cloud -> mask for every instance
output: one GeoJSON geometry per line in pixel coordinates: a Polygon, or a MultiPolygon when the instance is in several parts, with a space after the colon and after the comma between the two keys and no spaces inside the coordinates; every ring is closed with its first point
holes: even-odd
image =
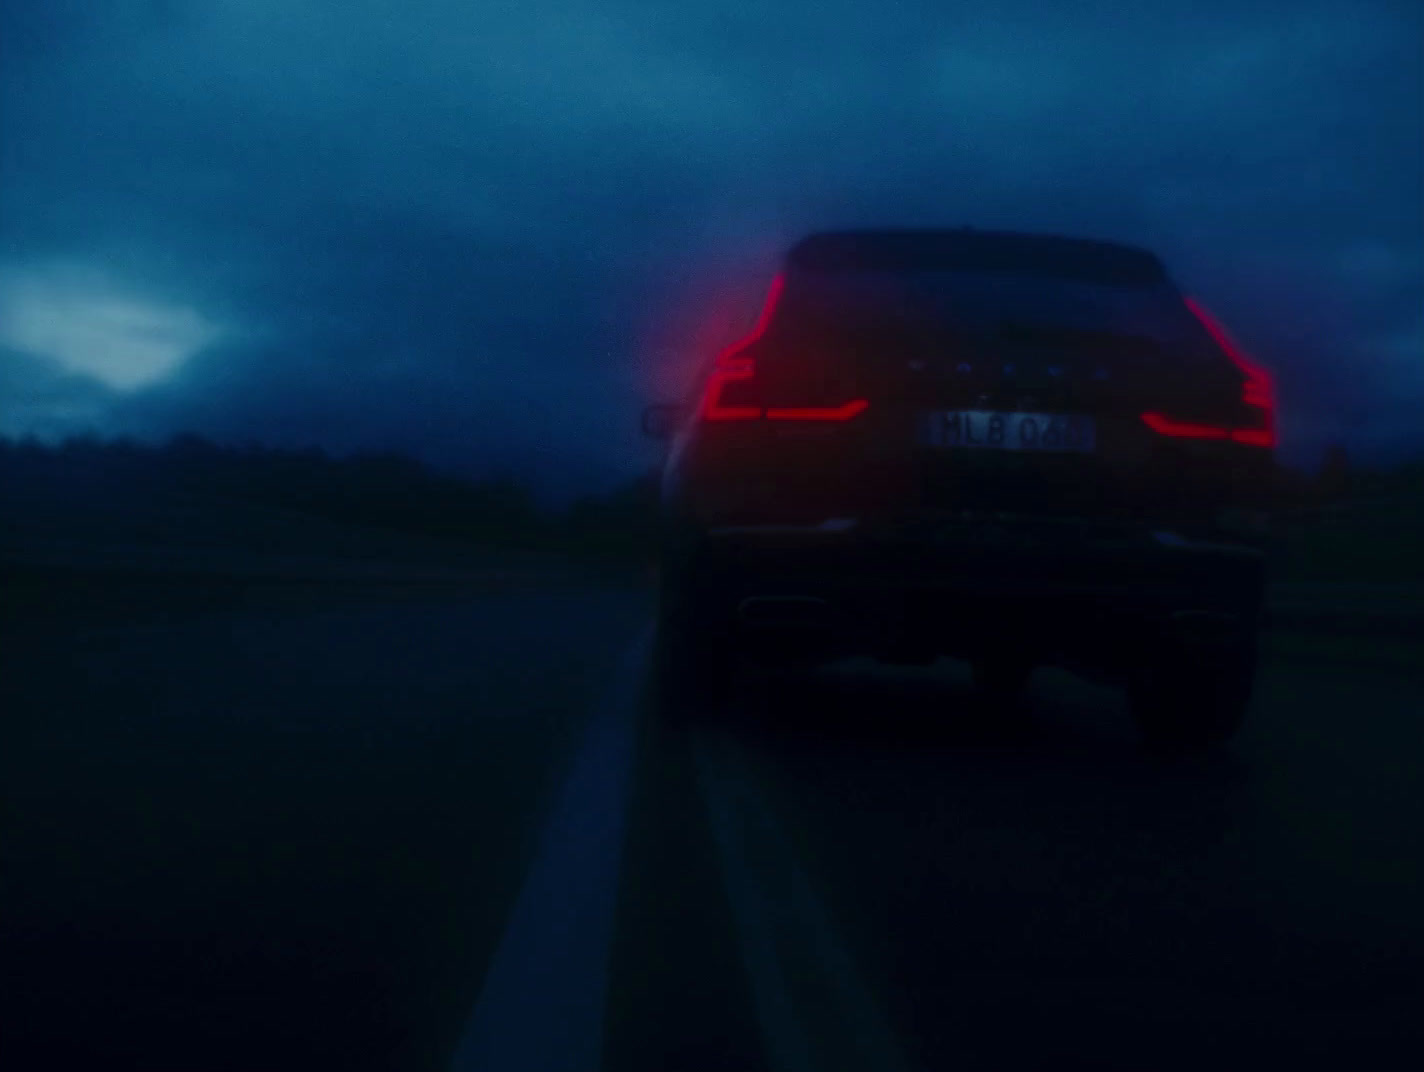
{"type": "Polygon", "coordinates": [[[104,277],[62,265],[49,265],[40,270],[0,271],[0,345],[48,357],[70,371],[84,373],[118,390],[131,390],[165,378],[191,354],[215,340],[220,331],[194,310],[151,302],[120,293],[104,277]]]}

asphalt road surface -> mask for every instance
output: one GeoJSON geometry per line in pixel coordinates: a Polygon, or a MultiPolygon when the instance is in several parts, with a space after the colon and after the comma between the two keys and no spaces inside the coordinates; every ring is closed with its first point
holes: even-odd
{"type": "Polygon", "coordinates": [[[1023,721],[999,722],[978,709],[963,671],[948,663],[927,671],[851,666],[748,681],[724,717],[689,731],[662,726],[641,698],[649,640],[647,595],[634,591],[258,593],[246,586],[224,593],[129,596],[4,617],[0,654],[0,1068],[660,1069],[1417,1067],[1424,1043],[1424,674],[1401,662],[1330,659],[1328,644],[1267,662],[1249,727],[1226,754],[1186,763],[1150,759],[1138,749],[1118,695],[1054,672],[1036,677],[1023,721]]]}

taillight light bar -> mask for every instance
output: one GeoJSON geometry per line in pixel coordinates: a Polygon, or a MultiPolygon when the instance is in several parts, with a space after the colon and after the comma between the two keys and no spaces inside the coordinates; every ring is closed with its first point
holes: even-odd
{"type": "Polygon", "coordinates": [[[1268,448],[1275,446],[1275,400],[1272,379],[1267,371],[1247,358],[1222,325],[1195,299],[1186,296],[1185,304],[1222,350],[1245,376],[1242,388],[1241,403],[1259,412],[1259,422],[1242,426],[1214,425],[1180,421],[1156,412],[1143,413],[1140,418],[1155,432],[1166,437],[1230,441],[1245,445],[1268,448]]]}
{"type": "Polygon", "coordinates": [[[722,396],[729,385],[752,380],[755,374],[754,362],[748,358],[718,359],[709,378],[700,414],[704,420],[719,421],[758,419],[763,415],[762,407],[747,405],[727,405],[722,402],[722,396]]]}
{"type": "Polygon", "coordinates": [[[710,376],[700,412],[702,420],[715,422],[756,420],[763,419],[775,421],[812,421],[835,422],[852,420],[868,409],[870,402],[862,397],[837,406],[813,407],[765,407],[758,405],[729,403],[723,399],[728,386],[753,380],[755,376],[754,363],[749,359],[738,359],[715,366],[710,376]]]}
{"type": "Polygon", "coordinates": [[[1273,436],[1268,429],[1232,428],[1227,426],[1178,421],[1158,413],[1148,412],[1141,415],[1142,421],[1157,434],[1173,438],[1228,440],[1250,445],[1273,446],[1273,436]]]}
{"type": "Polygon", "coordinates": [[[837,407],[794,407],[768,408],[765,412],[766,419],[777,420],[843,421],[853,419],[868,408],[869,402],[864,399],[856,399],[837,407]]]}
{"type": "Polygon", "coordinates": [[[763,308],[751,333],[718,356],[708,380],[700,411],[702,420],[715,422],[756,420],[813,421],[849,421],[865,411],[870,403],[865,399],[855,399],[838,406],[822,407],[766,407],[756,404],[728,401],[725,397],[730,387],[754,381],[756,372],[754,360],[746,355],[746,351],[765,334],[784,287],[784,276],[778,275],[773,281],[763,308]]]}

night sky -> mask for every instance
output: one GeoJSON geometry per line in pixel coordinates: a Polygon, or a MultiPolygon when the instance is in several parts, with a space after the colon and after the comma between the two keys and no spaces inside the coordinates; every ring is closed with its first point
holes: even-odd
{"type": "Polygon", "coordinates": [[[1279,378],[1283,450],[1306,462],[1336,439],[1364,457],[1424,451],[1424,5],[1414,0],[1199,0],[1191,4],[786,0],[762,6],[641,0],[113,0],[0,0],[0,434],[56,436],[83,431],[157,439],[187,429],[224,441],[403,450],[470,475],[510,470],[553,492],[609,483],[657,456],[636,434],[639,406],[675,392],[700,357],[749,323],[777,252],[805,230],[848,225],[975,225],[1109,237],[1151,246],[1279,378]]]}

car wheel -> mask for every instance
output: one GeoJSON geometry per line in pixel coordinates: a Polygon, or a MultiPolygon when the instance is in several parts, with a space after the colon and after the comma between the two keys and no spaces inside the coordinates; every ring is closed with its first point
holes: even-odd
{"type": "Polygon", "coordinates": [[[1244,643],[1223,647],[1168,645],[1151,656],[1146,667],[1130,687],[1131,710],[1147,745],[1156,749],[1176,752],[1205,750],[1226,743],[1242,725],[1249,706],[1256,668],[1256,649],[1254,643],[1244,643]]]}

